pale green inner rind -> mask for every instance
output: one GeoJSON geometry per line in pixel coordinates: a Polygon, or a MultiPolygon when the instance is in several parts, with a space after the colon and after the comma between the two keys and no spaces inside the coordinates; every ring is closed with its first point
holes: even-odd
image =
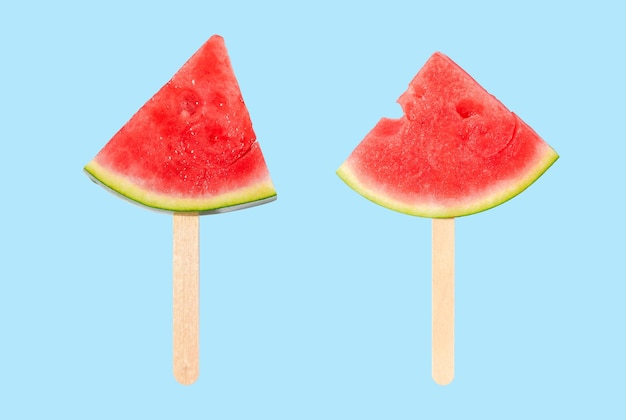
{"type": "Polygon", "coordinates": [[[506,202],[523,191],[540,177],[559,157],[553,149],[547,146],[546,150],[531,168],[522,176],[508,182],[499,182],[484,194],[477,196],[460,197],[457,205],[447,206],[425,203],[415,203],[405,202],[394,198],[382,191],[369,187],[366,182],[360,179],[350,167],[349,161],[344,162],[337,171],[337,175],[349,186],[367,199],[384,207],[409,215],[432,218],[448,218],[466,216],[484,211],[506,202]]]}
{"type": "Polygon", "coordinates": [[[91,179],[117,195],[132,202],[154,210],[170,213],[178,213],[185,212],[199,214],[209,214],[226,212],[245,208],[267,203],[276,199],[276,192],[269,178],[253,185],[215,196],[204,198],[182,198],[169,195],[156,193],[143,189],[127,178],[114,173],[99,165],[97,161],[93,160],[83,168],[91,179]]]}

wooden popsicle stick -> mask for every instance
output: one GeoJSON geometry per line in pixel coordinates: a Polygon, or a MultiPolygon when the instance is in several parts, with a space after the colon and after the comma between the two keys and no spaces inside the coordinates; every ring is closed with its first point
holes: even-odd
{"type": "Polygon", "coordinates": [[[199,216],[177,213],[173,214],[173,372],[177,381],[184,385],[190,385],[197,380],[199,373],[199,216]]]}
{"type": "Polygon", "coordinates": [[[454,377],[454,218],[446,219],[432,219],[432,377],[437,384],[444,385],[451,383],[454,377]]]}

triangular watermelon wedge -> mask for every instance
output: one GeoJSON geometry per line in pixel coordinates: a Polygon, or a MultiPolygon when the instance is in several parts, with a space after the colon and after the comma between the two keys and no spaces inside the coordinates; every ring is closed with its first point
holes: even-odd
{"type": "Polygon", "coordinates": [[[557,153],[526,124],[483,88],[459,66],[442,53],[434,53],[411,82],[408,89],[399,99],[404,115],[398,119],[383,118],[366,136],[336,172],[352,188],[375,203],[406,214],[434,218],[452,218],[484,211],[500,204],[519,194],[543,174],[558,158],[557,153]]]}
{"type": "Polygon", "coordinates": [[[276,198],[276,193],[244,102],[222,37],[215,35],[208,40],[149,101],[145,103],[115,135],[84,169],[92,180],[135,203],[166,212],[205,214],[229,211],[269,202],[276,198]]]}

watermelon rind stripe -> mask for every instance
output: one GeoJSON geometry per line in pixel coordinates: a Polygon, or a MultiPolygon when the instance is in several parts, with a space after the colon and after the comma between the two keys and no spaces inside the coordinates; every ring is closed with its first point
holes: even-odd
{"type": "Polygon", "coordinates": [[[479,196],[461,197],[456,205],[441,205],[425,203],[411,203],[394,198],[381,189],[376,188],[358,175],[352,168],[349,160],[343,163],[337,171],[337,175],[352,189],[374,203],[395,211],[409,215],[431,218],[451,218],[465,216],[478,213],[495,207],[511,199],[521,193],[538,179],[560,157],[547,143],[545,149],[532,166],[521,176],[509,181],[501,181],[494,185],[490,190],[479,196]]]}
{"type": "Polygon", "coordinates": [[[223,213],[247,208],[267,203],[276,200],[276,192],[270,179],[265,179],[251,185],[221,194],[209,197],[191,198],[184,198],[163,194],[156,193],[143,189],[127,178],[114,173],[101,166],[93,160],[85,166],[84,170],[91,180],[118,196],[138,205],[157,211],[167,213],[186,213],[202,215],[223,213]]]}

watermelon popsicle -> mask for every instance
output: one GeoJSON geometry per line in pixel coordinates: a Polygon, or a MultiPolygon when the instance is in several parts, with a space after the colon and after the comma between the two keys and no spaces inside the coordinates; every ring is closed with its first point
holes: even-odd
{"type": "Polygon", "coordinates": [[[404,115],[397,119],[382,118],[357,146],[337,171],[340,178],[355,191],[377,204],[402,213],[432,219],[432,372],[435,382],[444,385],[450,383],[454,376],[454,224],[455,218],[487,210],[505,202],[520,193],[541,176],[558,158],[558,154],[525,123],[482,87],[466,72],[448,57],[438,52],[431,56],[410,83],[408,89],[398,100],[404,115]]]}
{"type": "Polygon", "coordinates": [[[276,193],[237,81],[222,37],[214,35],[190,58],[158,92],[143,105],[83,169],[91,179],[117,195],[141,206],[173,215],[173,366],[175,378],[182,384],[192,384],[199,374],[199,216],[236,210],[267,203],[276,199],[276,193]]]}

